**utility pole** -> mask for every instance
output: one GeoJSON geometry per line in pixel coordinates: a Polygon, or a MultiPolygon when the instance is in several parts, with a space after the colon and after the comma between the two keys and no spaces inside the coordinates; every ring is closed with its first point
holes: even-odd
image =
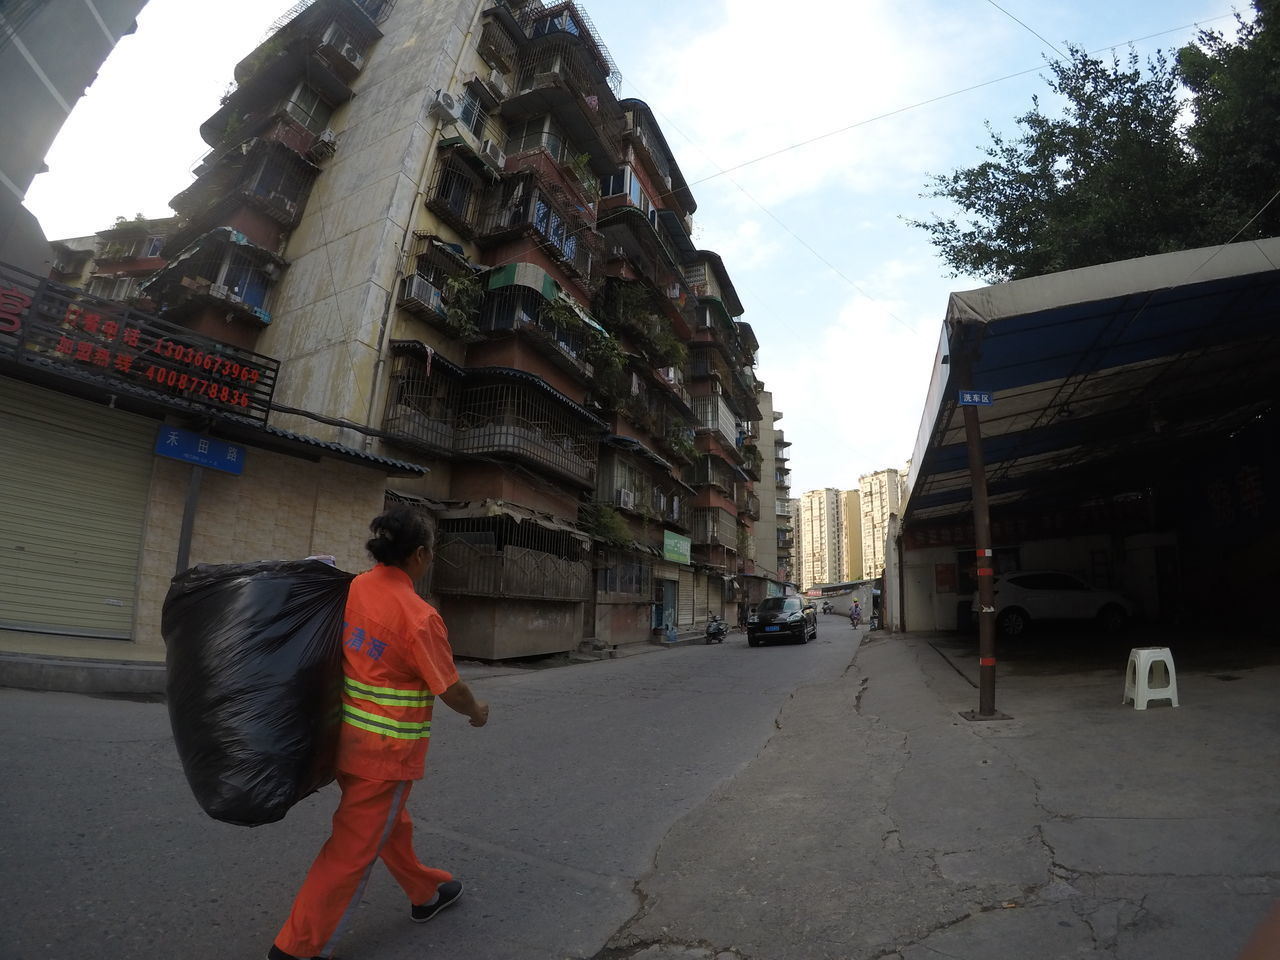
{"type": "Polygon", "coordinates": [[[981,431],[977,406],[991,404],[990,392],[973,390],[972,377],[972,358],[968,355],[958,356],[953,348],[951,359],[956,368],[961,385],[958,398],[964,420],[971,485],[975,539],[976,578],[978,585],[979,617],[979,706],[977,711],[962,712],[961,716],[971,720],[1010,719],[1007,715],[998,712],[995,707],[996,665],[995,640],[994,569],[987,485],[981,443],[981,431]]]}

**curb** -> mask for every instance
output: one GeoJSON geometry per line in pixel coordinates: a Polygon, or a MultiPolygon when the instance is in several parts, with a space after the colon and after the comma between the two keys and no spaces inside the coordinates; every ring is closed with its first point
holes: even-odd
{"type": "Polygon", "coordinates": [[[162,695],[165,691],[166,669],[164,663],[121,660],[84,659],[34,654],[0,653],[0,686],[46,692],[59,692],[91,694],[142,695],[162,695]]]}

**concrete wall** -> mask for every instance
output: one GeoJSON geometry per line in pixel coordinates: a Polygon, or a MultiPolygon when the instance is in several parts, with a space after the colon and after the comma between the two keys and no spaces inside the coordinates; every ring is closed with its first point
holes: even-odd
{"type": "Polygon", "coordinates": [[[440,598],[439,608],[449,631],[450,642],[455,656],[487,660],[493,660],[565,652],[576,647],[582,636],[583,603],[575,603],[446,595],[440,598]]]}
{"type": "MultiPolygon", "coordinates": [[[[229,563],[268,559],[300,559],[313,554],[334,554],[340,568],[357,573],[372,565],[363,546],[368,537],[368,522],[382,510],[386,478],[383,472],[328,459],[317,463],[251,448],[246,453],[244,474],[238,477],[205,469],[191,545],[190,563],[229,563]]],[[[156,458],[144,535],[134,641],[163,658],[160,618],[162,605],[175,569],[181,523],[192,467],[177,461],[156,458]]]]}
{"type": "MultiPolygon", "coordinates": [[[[354,98],[334,113],[331,124],[340,137],[334,157],[326,161],[284,255],[292,264],[273,290],[268,306],[274,316],[257,349],[284,361],[276,397],[283,404],[363,422],[380,417],[385,383],[374,384],[378,356],[383,344],[406,234],[420,223],[421,190],[429,178],[439,123],[425,112],[437,89],[456,89],[459,51],[474,57],[474,44],[466,39],[480,5],[474,0],[435,0],[431,3],[399,3],[382,27],[384,35],[368,53],[365,70],[353,81],[354,98]]],[[[312,423],[309,432],[340,439],[331,429],[312,423]]]]}
{"type": "Polygon", "coordinates": [[[595,614],[595,637],[601,643],[607,646],[635,643],[648,642],[652,634],[651,622],[652,603],[633,600],[597,600],[595,614]]]}

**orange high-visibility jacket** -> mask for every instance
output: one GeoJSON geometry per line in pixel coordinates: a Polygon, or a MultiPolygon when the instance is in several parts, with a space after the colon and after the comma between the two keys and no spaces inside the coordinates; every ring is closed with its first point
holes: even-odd
{"type": "Polygon", "coordinates": [[[414,780],[422,778],[429,739],[433,699],[459,680],[443,620],[435,609],[416,594],[408,574],[396,567],[380,564],[352,580],[346,605],[343,635],[344,673],[341,726],[336,764],[339,771],[374,780],[414,780]]]}

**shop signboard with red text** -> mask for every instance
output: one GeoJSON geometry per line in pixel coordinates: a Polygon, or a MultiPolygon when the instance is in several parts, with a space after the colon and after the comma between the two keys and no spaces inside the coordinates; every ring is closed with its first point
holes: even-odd
{"type": "Polygon", "coordinates": [[[169,396],[177,400],[265,423],[270,410],[279,361],[199,335],[177,324],[134,309],[121,302],[105,300],[0,263],[0,353],[7,353],[18,362],[109,386],[118,384],[169,396]]]}

